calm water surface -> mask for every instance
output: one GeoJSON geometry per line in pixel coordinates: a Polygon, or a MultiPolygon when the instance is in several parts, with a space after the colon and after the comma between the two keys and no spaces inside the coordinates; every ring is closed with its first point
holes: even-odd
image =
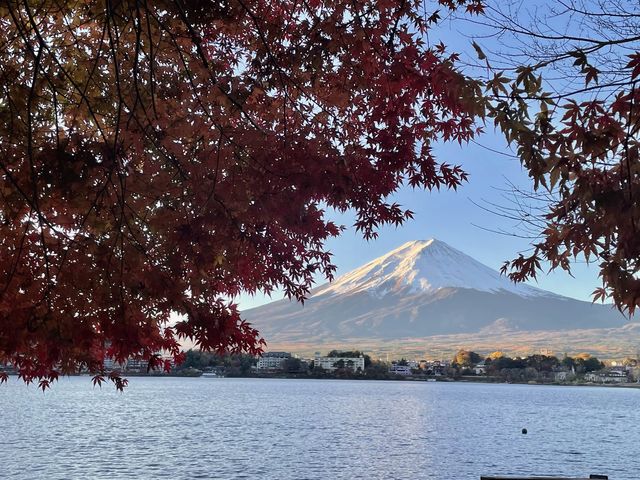
{"type": "Polygon", "coordinates": [[[0,438],[0,479],[17,479],[389,479],[479,480],[481,474],[581,475],[604,472],[613,480],[637,480],[640,476],[640,390],[630,389],[402,382],[175,378],[132,378],[124,395],[109,387],[94,390],[87,376],[62,380],[46,393],[13,380],[0,388],[0,413],[3,428],[0,438]],[[522,427],[528,428],[528,435],[521,435],[522,427]]]}

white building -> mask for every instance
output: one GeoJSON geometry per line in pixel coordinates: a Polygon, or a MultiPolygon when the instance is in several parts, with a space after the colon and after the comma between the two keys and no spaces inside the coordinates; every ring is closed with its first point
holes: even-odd
{"type": "Polygon", "coordinates": [[[617,370],[603,371],[586,373],[584,379],[589,382],[600,383],[624,383],[628,382],[628,376],[626,372],[617,370]]]}
{"type": "Polygon", "coordinates": [[[473,367],[474,373],[477,375],[485,375],[486,373],[486,365],[484,361],[480,362],[482,363],[479,363],[473,367]]]}
{"type": "Polygon", "coordinates": [[[138,372],[142,373],[147,372],[149,363],[147,360],[137,359],[127,359],[125,367],[127,372],[138,372]]]}
{"type": "Polygon", "coordinates": [[[339,368],[346,368],[355,371],[364,371],[364,357],[322,357],[320,352],[316,352],[314,359],[314,368],[320,367],[325,370],[329,371],[333,371],[339,368]]]}
{"type": "Polygon", "coordinates": [[[389,368],[389,373],[406,376],[412,375],[412,367],[408,365],[405,365],[391,364],[389,368]]]}
{"type": "Polygon", "coordinates": [[[107,371],[118,370],[123,370],[125,367],[127,362],[126,361],[121,363],[117,362],[113,359],[109,357],[106,357],[103,362],[104,368],[107,371]]]}
{"type": "Polygon", "coordinates": [[[287,360],[291,358],[291,354],[286,352],[265,352],[258,360],[256,367],[257,370],[278,370],[282,369],[283,363],[287,360]]]}

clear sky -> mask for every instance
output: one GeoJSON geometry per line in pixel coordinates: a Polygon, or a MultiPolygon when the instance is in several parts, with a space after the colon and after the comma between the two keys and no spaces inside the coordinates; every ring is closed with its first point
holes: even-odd
{"type": "MultiPolygon", "coordinates": [[[[517,254],[530,248],[528,240],[494,233],[487,230],[501,230],[518,233],[514,221],[497,216],[477,206],[486,202],[508,206],[508,201],[503,196],[510,183],[529,191],[532,185],[517,159],[511,153],[503,137],[494,132],[491,125],[487,125],[485,134],[472,143],[460,147],[456,144],[437,145],[434,149],[437,160],[462,165],[470,176],[469,182],[457,191],[439,191],[429,192],[404,188],[388,201],[398,202],[415,213],[415,217],[399,228],[390,226],[380,229],[378,240],[366,241],[351,227],[354,218],[351,214],[340,215],[334,212],[331,217],[348,228],[341,237],[328,241],[328,248],[333,254],[338,276],[382,255],[408,241],[436,238],[445,242],[498,271],[504,261],[515,258],[517,254]]],[[[564,272],[557,271],[547,275],[541,272],[536,286],[569,297],[590,301],[593,290],[601,284],[597,275],[597,266],[580,262],[573,265],[573,277],[564,272]]],[[[431,34],[430,42],[442,41],[453,51],[462,52],[462,62],[474,63],[475,55],[470,43],[474,36],[483,49],[492,50],[498,46],[478,26],[467,22],[451,21],[444,24],[439,32],[431,34]]],[[[281,294],[271,297],[258,296],[243,296],[238,299],[241,309],[247,309],[281,298],[281,294]]]]}

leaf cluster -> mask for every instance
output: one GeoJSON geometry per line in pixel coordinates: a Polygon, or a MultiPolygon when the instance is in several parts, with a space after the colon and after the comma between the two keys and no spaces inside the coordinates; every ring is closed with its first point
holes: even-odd
{"type": "MultiPolygon", "coordinates": [[[[465,142],[476,133],[475,117],[480,110],[480,84],[459,73],[454,56],[421,40],[433,21],[422,15],[423,2],[382,0],[294,0],[160,1],[41,1],[3,2],[0,16],[0,362],[11,362],[26,381],[50,382],[60,374],[87,368],[99,383],[105,378],[104,359],[140,358],[161,369],[160,351],[182,360],[180,341],[188,340],[207,351],[258,354],[264,345],[255,328],[243,321],[232,299],[241,292],[271,292],[280,287],[288,297],[304,301],[317,274],[330,279],[335,269],[324,243],[342,229],[326,218],[324,208],[356,211],[356,228],[371,239],[380,225],[403,223],[412,213],[387,199],[405,182],[419,188],[457,188],[467,177],[460,167],[436,161],[430,145],[439,140],[465,142]]],[[[439,0],[442,8],[481,11],[479,0],[439,0]]],[[[112,377],[118,389],[126,383],[112,377]]]]}
{"type": "Polygon", "coordinates": [[[521,220],[535,231],[532,251],[504,264],[502,271],[515,281],[535,279],[544,264],[571,272],[571,265],[580,259],[598,264],[602,285],[593,292],[594,301],[611,299],[620,310],[632,315],[640,303],[640,201],[640,160],[639,156],[640,92],[638,85],[640,74],[640,16],[635,3],[622,0],[613,2],[568,0],[560,6],[550,5],[534,12],[529,11],[531,26],[526,26],[515,12],[498,5],[491,6],[491,14],[482,20],[493,29],[506,48],[506,52],[486,54],[477,43],[475,48],[480,60],[490,74],[484,86],[487,103],[486,118],[504,135],[528,174],[544,205],[535,217],[525,210],[521,220]]]}

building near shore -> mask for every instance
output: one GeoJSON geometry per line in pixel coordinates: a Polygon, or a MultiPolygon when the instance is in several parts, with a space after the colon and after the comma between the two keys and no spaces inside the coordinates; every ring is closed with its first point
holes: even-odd
{"type": "Polygon", "coordinates": [[[265,352],[258,360],[256,367],[257,371],[266,371],[281,370],[285,361],[291,358],[291,354],[287,352],[265,352]]]}
{"type": "Polygon", "coordinates": [[[625,383],[629,381],[628,375],[626,371],[614,369],[606,370],[586,373],[584,377],[587,382],[602,383],[625,383]]]}
{"type": "Polygon", "coordinates": [[[396,363],[389,365],[389,373],[390,373],[398,375],[408,376],[412,375],[412,367],[409,365],[405,365],[395,364],[396,363]]]}
{"type": "Polygon", "coordinates": [[[474,366],[473,369],[474,373],[477,375],[486,375],[486,365],[484,361],[482,361],[474,366]]]}
{"type": "Polygon", "coordinates": [[[348,369],[354,371],[364,371],[365,365],[363,356],[357,357],[325,357],[321,356],[320,352],[316,352],[314,359],[314,368],[319,367],[327,371],[334,371],[340,368],[348,369]]]}
{"type": "Polygon", "coordinates": [[[125,372],[143,373],[149,371],[149,364],[148,360],[138,359],[128,359],[124,366],[125,372]]]}

